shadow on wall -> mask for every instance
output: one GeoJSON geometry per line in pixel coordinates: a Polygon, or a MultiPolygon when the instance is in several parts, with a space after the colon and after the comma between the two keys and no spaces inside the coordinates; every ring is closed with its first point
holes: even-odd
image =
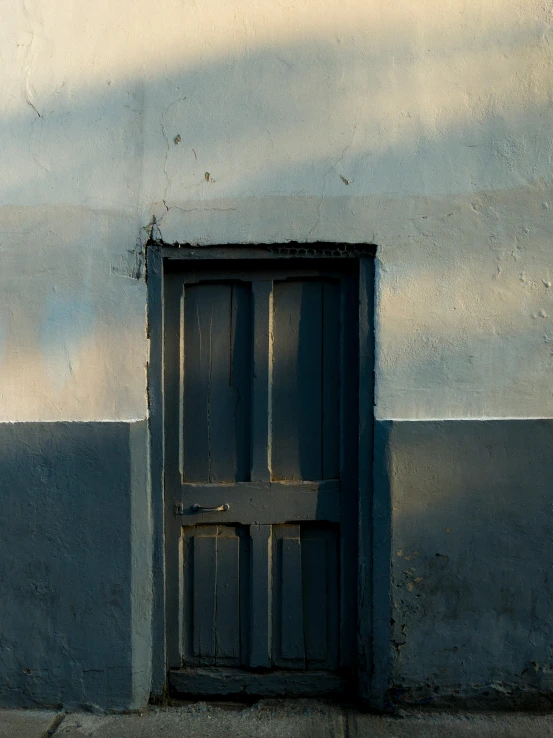
{"type": "Polygon", "coordinates": [[[552,63],[547,46],[552,25],[546,14],[526,17],[506,7],[496,25],[466,4],[458,12],[410,24],[410,16],[384,10],[373,26],[363,14],[352,26],[352,8],[343,8],[350,26],[299,35],[296,31],[243,47],[235,41],[185,56],[160,50],[164,64],[153,62],[149,51],[138,65],[136,48],[121,62],[122,72],[92,64],[79,76],[45,46],[35,44],[20,108],[7,110],[0,123],[0,140],[6,140],[0,186],[2,202],[0,300],[0,368],[6,388],[3,418],[131,418],[145,415],[144,370],[146,355],[141,250],[149,231],[170,241],[215,242],[328,239],[379,242],[386,271],[381,271],[379,303],[383,329],[379,349],[387,387],[379,386],[379,404],[383,417],[485,415],[506,402],[500,387],[488,401],[492,374],[505,373],[510,396],[521,395],[517,413],[538,414],[552,402],[545,388],[529,399],[526,385],[541,386],[550,364],[547,316],[553,313],[553,291],[540,293],[551,232],[546,205],[551,200],[549,160],[552,63]],[[517,356],[524,355],[533,375],[522,385],[517,356]]]}
{"type": "Polygon", "coordinates": [[[90,70],[77,88],[45,79],[47,72],[30,67],[25,116],[5,116],[1,128],[10,136],[9,157],[19,164],[3,168],[2,199],[5,203],[87,204],[91,207],[148,211],[156,203],[178,208],[189,201],[276,196],[440,195],[510,187],[550,174],[543,152],[549,150],[549,127],[546,123],[552,97],[547,18],[521,21],[520,14],[507,15],[501,30],[477,24],[469,30],[456,18],[445,18],[441,28],[428,18],[428,28],[410,27],[407,20],[393,28],[381,22],[375,38],[362,25],[352,39],[328,31],[325,37],[268,43],[244,50],[212,50],[199,60],[183,57],[182,65],[174,59],[162,74],[145,66],[115,82],[90,70]]]}

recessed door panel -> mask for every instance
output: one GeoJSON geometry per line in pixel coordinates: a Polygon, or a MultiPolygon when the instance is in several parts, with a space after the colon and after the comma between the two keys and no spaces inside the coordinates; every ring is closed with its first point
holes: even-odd
{"type": "Polygon", "coordinates": [[[339,546],[337,529],[310,524],[274,526],[273,535],[273,663],[277,666],[289,669],[300,669],[321,668],[334,669],[338,667],[339,637],[339,546]]]}
{"type": "Polygon", "coordinates": [[[338,478],[339,473],[339,399],[340,395],[339,366],[340,293],[338,283],[318,280],[275,281],[273,303],[272,390],[272,478],[282,480],[338,478]]]}
{"type": "Polygon", "coordinates": [[[186,286],[183,297],[184,303],[182,327],[183,353],[181,409],[183,420],[182,445],[183,480],[189,482],[220,482],[245,481],[249,479],[250,461],[251,316],[251,294],[249,285],[226,283],[207,283],[186,286]]]}
{"type": "Polygon", "coordinates": [[[182,584],[184,595],[183,605],[184,611],[183,654],[184,662],[209,665],[242,665],[246,659],[246,640],[241,630],[248,625],[249,573],[249,549],[246,531],[237,526],[199,526],[183,527],[183,555],[182,584]]]}

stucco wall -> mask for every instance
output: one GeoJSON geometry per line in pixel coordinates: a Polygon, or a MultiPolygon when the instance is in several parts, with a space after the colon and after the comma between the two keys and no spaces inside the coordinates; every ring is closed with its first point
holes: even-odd
{"type": "Polygon", "coordinates": [[[3,375],[1,417],[5,420],[137,418],[145,415],[144,287],[139,263],[149,223],[163,239],[204,243],[285,240],[375,241],[379,246],[377,408],[378,417],[412,418],[550,416],[553,400],[550,384],[553,296],[548,252],[552,234],[551,191],[552,14],[548,5],[532,0],[419,0],[415,2],[301,2],[293,4],[150,2],[51,3],[11,0],[1,31],[4,75],[0,137],[4,163],[0,174],[2,286],[0,293],[0,365],[3,375]]]}

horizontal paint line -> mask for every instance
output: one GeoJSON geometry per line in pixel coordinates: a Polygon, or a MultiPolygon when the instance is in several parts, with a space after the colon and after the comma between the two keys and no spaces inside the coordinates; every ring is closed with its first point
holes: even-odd
{"type": "Polygon", "coordinates": [[[79,424],[113,424],[117,423],[124,424],[129,424],[142,422],[148,420],[147,416],[142,418],[107,419],[46,419],[48,420],[38,419],[12,420],[0,420],[0,425],[29,424],[48,424],[62,423],[66,424],[70,423],[79,424]]]}
{"type": "MultiPolygon", "coordinates": [[[[415,418],[393,417],[376,417],[374,422],[439,422],[452,421],[456,422],[463,421],[467,422],[476,421],[501,421],[505,420],[509,421],[518,420],[524,421],[533,420],[553,420],[553,416],[488,416],[484,417],[431,417],[415,418]]],[[[88,424],[95,423],[101,424],[126,423],[128,424],[142,422],[148,420],[147,416],[142,417],[115,419],[73,419],[69,418],[51,419],[0,420],[0,424],[49,423],[84,423],[88,424]]]]}
{"type": "Polygon", "coordinates": [[[502,421],[516,421],[553,420],[553,416],[490,416],[488,417],[440,417],[418,418],[403,418],[399,417],[387,418],[375,418],[376,422],[448,422],[446,421],[458,422],[462,421],[467,422],[502,421]]]}

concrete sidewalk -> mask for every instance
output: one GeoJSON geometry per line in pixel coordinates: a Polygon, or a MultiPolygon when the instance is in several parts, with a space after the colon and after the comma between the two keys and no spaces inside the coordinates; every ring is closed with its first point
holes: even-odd
{"type": "Polygon", "coordinates": [[[252,706],[201,702],[179,707],[151,708],[141,714],[117,715],[100,715],[79,712],[61,713],[42,711],[0,711],[0,738],[86,738],[273,738],[399,738],[525,738],[553,736],[553,716],[504,713],[485,714],[420,712],[405,713],[400,717],[385,717],[366,714],[355,710],[312,700],[264,700],[252,706]]]}

